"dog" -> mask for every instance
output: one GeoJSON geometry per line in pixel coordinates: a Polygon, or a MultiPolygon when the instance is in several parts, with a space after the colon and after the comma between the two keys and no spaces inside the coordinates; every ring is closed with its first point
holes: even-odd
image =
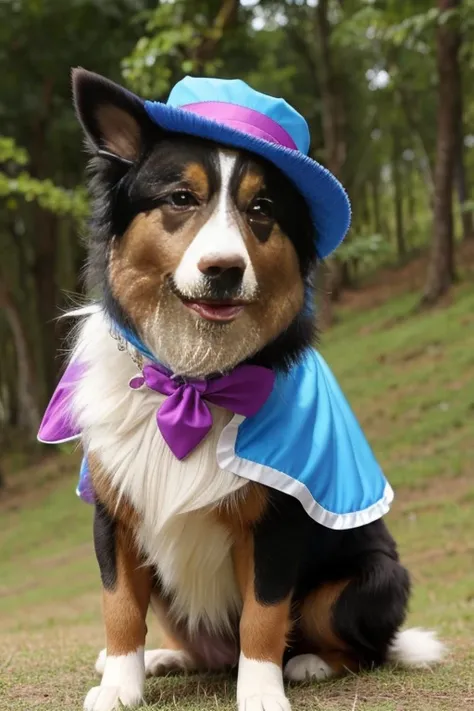
{"type": "Polygon", "coordinates": [[[432,631],[402,629],[410,593],[409,575],[399,560],[396,545],[383,520],[392,495],[328,368],[312,349],[316,337],[313,312],[315,267],[344,237],[350,213],[347,197],[336,179],[307,156],[306,122],[284,102],[257,93],[239,81],[185,79],[179,91],[199,95],[169,107],[145,101],[103,77],[79,68],[73,72],[74,102],[92,156],[92,212],[87,273],[94,304],[82,310],[72,359],[42,424],[41,441],[61,441],[81,436],[86,455],[79,493],[95,503],[94,542],[102,583],[107,647],[96,660],[101,683],[86,694],[85,710],[104,711],[142,704],[145,678],[181,671],[218,670],[238,666],[237,701],[241,711],[290,711],[283,681],[319,680],[391,663],[422,666],[439,662],[445,649],[432,631]],[[155,612],[163,633],[163,648],[144,651],[148,606],[155,612]],[[347,496],[346,469],[363,485],[362,505],[326,503],[332,497],[347,496]],[[305,473],[302,482],[290,474],[295,461],[305,473]],[[62,419],[59,433],[50,424],[59,410],[62,419]],[[357,456],[346,452],[349,441],[357,456]]]}

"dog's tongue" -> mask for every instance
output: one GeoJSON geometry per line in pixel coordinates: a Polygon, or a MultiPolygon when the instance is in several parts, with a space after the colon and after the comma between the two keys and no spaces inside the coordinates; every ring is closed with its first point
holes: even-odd
{"type": "Polygon", "coordinates": [[[211,321],[220,321],[222,322],[231,321],[237,317],[243,309],[243,305],[221,304],[214,304],[199,302],[187,302],[186,306],[194,311],[201,317],[211,321]]]}

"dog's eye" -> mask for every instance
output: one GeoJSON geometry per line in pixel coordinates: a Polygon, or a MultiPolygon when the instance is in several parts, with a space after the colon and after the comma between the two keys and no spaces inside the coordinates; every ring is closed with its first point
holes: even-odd
{"type": "Polygon", "coordinates": [[[254,199],[250,205],[247,212],[249,218],[253,218],[274,219],[274,205],[272,200],[268,198],[260,197],[254,199]]]}
{"type": "Polygon", "coordinates": [[[167,204],[171,205],[173,208],[178,209],[184,210],[198,205],[198,202],[194,195],[188,190],[176,190],[170,194],[166,200],[167,204]]]}

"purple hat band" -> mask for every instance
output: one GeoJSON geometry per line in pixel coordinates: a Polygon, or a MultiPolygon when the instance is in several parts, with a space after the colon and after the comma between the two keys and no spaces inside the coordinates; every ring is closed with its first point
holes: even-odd
{"type": "Polygon", "coordinates": [[[283,146],[294,150],[298,150],[297,146],[289,133],[275,121],[267,116],[253,109],[226,102],[212,101],[206,101],[183,105],[179,108],[209,119],[275,144],[283,146]]]}

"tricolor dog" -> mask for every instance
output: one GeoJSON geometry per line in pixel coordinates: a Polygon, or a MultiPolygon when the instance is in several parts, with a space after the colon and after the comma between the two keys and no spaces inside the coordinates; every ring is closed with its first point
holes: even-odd
{"type": "Polygon", "coordinates": [[[82,310],[73,353],[44,418],[38,438],[51,443],[80,437],[85,452],[78,493],[95,506],[94,539],[103,587],[106,646],[96,664],[102,682],[86,694],[86,711],[104,711],[142,703],[146,675],[238,667],[237,701],[241,711],[288,711],[283,680],[318,680],[385,664],[426,665],[440,660],[444,648],[432,632],[414,629],[402,631],[410,590],[409,578],[383,520],[394,495],[337,383],[321,356],[314,349],[313,280],[316,264],[336,248],[349,228],[350,206],[343,188],[329,172],[308,157],[309,135],[305,120],[284,101],[256,92],[241,81],[187,78],[177,84],[166,104],[141,99],[100,76],[78,68],[73,75],[75,107],[93,157],[91,162],[93,207],[88,266],[92,305],[82,310]],[[151,605],[162,629],[163,648],[147,651],[145,617],[151,605]]]}

